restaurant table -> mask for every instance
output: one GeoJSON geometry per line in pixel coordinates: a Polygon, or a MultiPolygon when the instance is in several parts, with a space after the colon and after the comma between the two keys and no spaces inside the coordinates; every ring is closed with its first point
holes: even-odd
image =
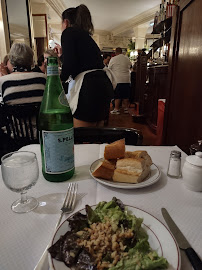
{"type": "MultiPolygon", "coordinates": [[[[82,145],[75,145],[75,175],[68,181],[56,183],[46,181],[42,175],[41,170],[41,158],[39,145],[29,145],[22,148],[23,150],[32,151],[36,153],[38,159],[40,171],[38,182],[27,193],[37,198],[39,202],[39,207],[29,213],[21,214],[14,213],[11,209],[11,205],[13,201],[19,198],[20,194],[10,191],[4,184],[1,175],[0,188],[0,270],[33,270],[47,245],[50,241],[53,235],[55,226],[60,216],[60,209],[64,199],[68,184],[72,181],[78,181],[78,193],[75,211],[84,208],[85,204],[94,205],[103,200],[110,201],[114,196],[120,199],[126,204],[137,207],[148,212],[165,224],[164,220],[161,213],[161,208],[165,207],[197,253],[202,259],[202,193],[189,191],[183,186],[183,178],[179,179],[168,178],[166,174],[171,150],[181,150],[176,146],[126,146],[126,150],[132,151],[137,150],[146,150],[152,158],[153,161],[161,171],[161,177],[158,182],[150,186],[139,189],[127,190],[104,186],[91,178],[89,171],[90,165],[96,160],[103,157],[105,144],[84,144],[82,145]]],[[[190,264],[183,251],[181,251],[182,259],[182,270],[188,270],[192,269],[190,264]]],[[[186,154],[182,151],[182,165],[185,160],[186,154]]]]}

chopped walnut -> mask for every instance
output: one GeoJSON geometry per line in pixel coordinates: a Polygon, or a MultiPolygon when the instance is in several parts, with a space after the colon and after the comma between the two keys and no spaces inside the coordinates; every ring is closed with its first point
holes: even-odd
{"type": "Polygon", "coordinates": [[[80,246],[87,248],[90,253],[95,259],[97,265],[97,269],[100,270],[107,269],[113,266],[115,266],[120,259],[127,256],[129,254],[125,252],[126,246],[122,243],[127,238],[132,238],[134,235],[132,230],[128,229],[124,231],[120,229],[118,229],[114,232],[110,223],[106,218],[104,223],[94,223],[90,225],[90,228],[84,228],[83,232],[88,231],[89,235],[88,239],[82,239],[82,235],[84,234],[80,231],[76,234],[80,237],[77,241],[80,246]],[[107,261],[107,254],[111,257],[110,261],[107,261]]]}

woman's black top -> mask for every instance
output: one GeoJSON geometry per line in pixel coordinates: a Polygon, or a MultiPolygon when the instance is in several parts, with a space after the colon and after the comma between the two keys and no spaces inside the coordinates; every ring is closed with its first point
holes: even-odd
{"type": "Polygon", "coordinates": [[[74,27],[69,27],[63,31],[61,39],[62,51],[63,53],[61,59],[63,64],[62,67],[61,80],[66,81],[70,75],[74,78],[80,73],[84,71],[95,69],[101,69],[104,67],[102,59],[100,50],[99,48],[88,32],[74,27]]]}

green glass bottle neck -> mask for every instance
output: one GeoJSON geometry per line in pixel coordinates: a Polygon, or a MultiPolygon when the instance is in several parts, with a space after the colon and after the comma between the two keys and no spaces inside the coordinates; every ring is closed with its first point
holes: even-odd
{"type": "Polygon", "coordinates": [[[63,110],[68,113],[71,112],[65,93],[61,83],[60,76],[58,75],[51,75],[47,76],[46,86],[43,97],[41,105],[41,111],[45,112],[49,111],[58,110],[63,110]]]}

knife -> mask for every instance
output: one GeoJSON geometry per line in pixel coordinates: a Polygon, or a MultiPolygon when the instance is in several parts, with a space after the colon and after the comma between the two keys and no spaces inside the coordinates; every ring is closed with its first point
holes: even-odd
{"type": "Polygon", "coordinates": [[[195,270],[202,270],[202,262],[195,251],[194,250],[190,245],[186,238],[185,237],[175,223],[165,208],[162,208],[161,211],[164,218],[170,230],[174,236],[180,248],[180,249],[184,250],[188,258],[192,265],[195,270]]]}

